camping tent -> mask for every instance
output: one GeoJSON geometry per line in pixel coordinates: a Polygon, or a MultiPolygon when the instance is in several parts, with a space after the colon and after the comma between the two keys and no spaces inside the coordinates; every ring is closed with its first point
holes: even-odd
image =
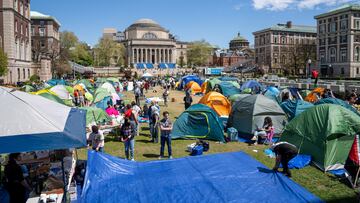
{"type": "Polygon", "coordinates": [[[37,95],[34,95],[19,91],[15,91],[11,89],[0,87],[0,106],[5,107],[12,107],[10,108],[1,108],[0,113],[0,143],[2,143],[0,149],[0,154],[4,153],[21,152],[55,149],[62,149],[80,147],[86,147],[85,111],[65,106],[49,100],[37,95]]]}
{"type": "Polygon", "coordinates": [[[174,124],[172,132],[172,139],[181,138],[201,138],[219,141],[225,142],[224,138],[223,127],[219,120],[219,118],[215,112],[209,107],[205,105],[200,104],[193,105],[181,114],[174,124]]]}
{"type": "Polygon", "coordinates": [[[29,85],[25,85],[21,87],[21,90],[27,92],[33,92],[37,90],[32,86],[29,85]]]}
{"type": "Polygon", "coordinates": [[[314,106],[313,104],[302,100],[288,100],[280,104],[281,107],[287,115],[289,121],[296,117],[297,116],[304,111],[314,106]]]}
{"type": "Polygon", "coordinates": [[[352,106],[346,102],[340,99],[334,98],[325,98],[323,99],[322,99],[316,102],[315,105],[328,104],[334,104],[339,105],[352,111],[358,115],[360,115],[358,111],[352,106]]]}
{"type": "Polygon", "coordinates": [[[101,87],[96,89],[93,99],[94,97],[93,103],[97,103],[101,101],[106,97],[111,97],[111,93],[106,90],[108,89],[102,88],[101,87]]]}
{"type": "Polygon", "coordinates": [[[59,84],[62,85],[66,85],[66,81],[62,79],[50,79],[52,80],[47,80],[49,81],[45,82],[51,86],[54,86],[59,84]]]}
{"type": "Polygon", "coordinates": [[[147,72],[143,74],[142,77],[143,78],[151,78],[154,76],[150,73],[147,72]]]}
{"type": "Polygon", "coordinates": [[[200,99],[199,103],[202,104],[206,105],[213,109],[217,114],[217,115],[222,116],[228,117],[230,113],[231,109],[231,105],[229,101],[226,97],[221,94],[217,92],[209,92],[200,99]]]}
{"type": "Polygon", "coordinates": [[[347,109],[338,105],[330,104],[325,104],[321,105],[315,106],[307,110],[292,120],[285,128],[280,141],[286,141],[297,146],[299,150],[299,153],[304,154],[311,155],[313,163],[321,169],[325,171],[341,168],[348,156],[356,134],[360,133],[360,117],[354,113],[347,109]]]}
{"type": "Polygon", "coordinates": [[[201,85],[201,91],[204,95],[205,94],[209,91],[207,91],[208,82],[207,81],[205,82],[201,85]]]}
{"type": "Polygon", "coordinates": [[[238,101],[245,97],[249,96],[249,94],[235,94],[233,95],[232,95],[228,98],[231,103],[233,104],[238,101]]]}
{"type": "Polygon", "coordinates": [[[185,90],[186,88],[186,90],[190,89],[192,94],[196,94],[201,93],[201,88],[199,84],[193,81],[190,81],[186,86],[185,90]]]}
{"type": "Polygon", "coordinates": [[[257,95],[250,95],[242,99],[237,102],[232,106],[232,110],[228,120],[228,127],[233,127],[237,129],[240,134],[245,136],[245,138],[251,138],[245,135],[252,135],[257,128],[261,128],[263,126],[264,118],[268,116],[271,117],[275,130],[275,134],[281,133],[287,120],[285,112],[281,108],[278,103],[268,98],[261,94],[257,95]]]}
{"type": "Polygon", "coordinates": [[[279,92],[278,88],[272,86],[268,86],[270,87],[267,87],[265,91],[264,90],[263,95],[279,103],[279,101],[278,97],[280,93],[280,90],[279,92]]]}
{"type": "Polygon", "coordinates": [[[103,83],[100,87],[100,88],[104,88],[105,89],[111,94],[116,93],[116,91],[114,87],[111,83],[107,82],[105,83],[103,83]]]}
{"type": "Polygon", "coordinates": [[[287,87],[289,88],[282,89],[278,95],[278,101],[283,102],[282,99],[283,96],[287,93],[288,93],[290,101],[291,100],[303,100],[303,98],[300,93],[298,88],[292,87],[287,87]]]}
{"type": "Polygon", "coordinates": [[[201,86],[203,82],[198,76],[194,75],[187,75],[189,76],[184,76],[181,80],[179,88],[182,89],[186,87],[188,83],[190,83],[192,81],[196,82],[199,86],[201,86]]]}
{"type": "Polygon", "coordinates": [[[225,97],[228,97],[235,94],[239,94],[241,92],[239,88],[239,85],[234,84],[234,82],[222,82],[219,84],[221,92],[225,97]]]}
{"type": "Polygon", "coordinates": [[[64,85],[57,85],[55,86],[51,88],[50,87],[50,91],[54,92],[60,99],[66,100],[71,99],[70,93],[69,92],[64,85]]]}
{"type": "Polygon", "coordinates": [[[254,92],[257,93],[261,92],[262,86],[260,83],[254,80],[251,80],[246,82],[241,86],[240,90],[241,88],[241,92],[242,91],[249,88],[250,89],[254,92]]]}
{"type": "Polygon", "coordinates": [[[60,104],[66,105],[66,103],[61,99],[57,96],[53,94],[49,93],[45,93],[47,92],[38,94],[36,94],[50,100],[56,102],[60,104]]]}
{"type": "Polygon", "coordinates": [[[311,93],[306,96],[304,100],[309,102],[314,103],[318,101],[324,93],[325,92],[325,88],[319,87],[317,88],[315,88],[311,93]]]}
{"type": "Polygon", "coordinates": [[[93,107],[81,107],[80,109],[86,110],[86,124],[87,126],[95,124],[96,125],[100,124],[101,123],[105,123],[111,121],[110,117],[107,114],[104,110],[99,108],[93,107]]]}
{"type": "Polygon", "coordinates": [[[239,81],[238,78],[234,77],[224,76],[217,78],[221,81],[232,81],[237,83],[239,81]]]}
{"type": "Polygon", "coordinates": [[[222,81],[216,78],[211,78],[213,79],[208,80],[207,83],[206,93],[214,90],[215,86],[220,84],[222,81]]]}

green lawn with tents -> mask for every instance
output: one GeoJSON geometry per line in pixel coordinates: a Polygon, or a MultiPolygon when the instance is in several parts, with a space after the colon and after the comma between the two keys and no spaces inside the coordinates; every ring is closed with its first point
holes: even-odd
{"type": "MultiPolygon", "coordinates": [[[[357,202],[357,196],[356,191],[331,174],[323,172],[314,166],[309,166],[299,170],[293,168],[293,180],[306,188],[311,192],[328,202],[357,202]]],[[[208,154],[239,151],[243,151],[247,153],[270,168],[272,168],[274,164],[274,159],[268,157],[264,154],[264,150],[268,148],[268,146],[262,145],[252,146],[248,146],[248,144],[239,142],[232,142],[224,144],[210,140],[210,151],[204,154],[208,154]]],[[[158,159],[160,144],[150,143],[148,124],[142,124],[141,126],[140,136],[136,137],[135,150],[135,159],[138,161],[149,161],[158,159]]],[[[184,109],[182,101],[184,93],[179,91],[171,91],[170,97],[175,99],[175,102],[170,103],[169,107],[161,106],[163,112],[165,110],[170,111],[170,115],[173,121],[180,116],[184,109]]],[[[120,157],[124,157],[124,145],[112,136],[107,136],[105,150],[109,154],[120,157]]],[[[189,152],[186,151],[186,146],[196,141],[192,140],[183,140],[181,139],[172,141],[172,146],[174,158],[189,156],[189,152]]],[[[78,150],[78,155],[80,159],[86,159],[86,149],[78,150]]],[[[134,97],[132,93],[125,92],[125,99],[131,101],[134,97]]],[[[194,102],[198,102],[201,97],[196,95],[194,98],[194,102]]],[[[148,96],[159,96],[154,93],[149,92],[148,96]]]]}

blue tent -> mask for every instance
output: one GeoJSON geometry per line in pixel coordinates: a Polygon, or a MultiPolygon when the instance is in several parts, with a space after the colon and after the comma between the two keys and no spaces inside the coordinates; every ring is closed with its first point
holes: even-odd
{"type": "Polygon", "coordinates": [[[358,115],[360,116],[360,114],[356,109],[346,102],[340,99],[334,98],[325,98],[323,99],[322,99],[315,103],[315,105],[328,104],[334,104],[339,105],[352,111],[358,115]]]}
{"type": "Polygon", "coordinates": [[[203,82],[198,76],[194,75],[187,75],[189,76],[184,76],[181,80],[179,87],[179,89],[183,89],[189,82],[193,81],[197,83],[201,86],[203,82]]]}
{"type": "Polygon", "coordinates": [[[251,80],[246,82],[241,86],[240,90],[242,91],[246,89],[252,89],[250,90],[255,91],[255,93],[257,93],[261,92],[262,86],[260,83],[254,80],[251,80]]]}
{"type": "Polygon", "coordinates": [[[313,104],[302,100],[288,100],[280,104],[281,107],[287,115],[289,121],[291,120],[300,114],[304,111],[314,106],[313,104]]]}
{"type": "Polygon", "coordinates": [[[187,157],[176,159],[159,161],[143,162],[133,162],[122,159],[103,153],[93,151],[89,151],[87,167],[83,190],[80,199],[80,203],[95,202],[109,203],[116,202],[206,202],[210,203],[227,202],[292,202],[306,202],[317,203],[323,201],[290,179],[279,173],[275,173],[262,164],[243,152],[238,152],[215,154],[204,156],[187,157]]]}
{"type": "Polygon", "coordinates": [[[102,108],[100,109],[106,110],[106,109],[108,105],[107,106],[108,101],[111,105],[113,104],[112,99],[110,96],[108,96],[106,97],[99,102],[95,103],[95,106],[98,108],[102,108]]]}
{"type": "Polygon", "coordinates": [[[218,116],[214,110],[207,106],[202,104],[193,105],[181,114],[174,124],[172,132],[172,139],[181,138],[198,138],[207,139],[225,142],[224,137],[223,130],[223,126],[220,121],[218,116]]]}
{"type": "Polygon", "coordinates": [[[52,86],[59,85],[67,85],[66,81],[62,79],[50,79],[52,80],[48,80],[47,83],[52,86]]]}
{"type": "Polygon", "coordinates": [[[230,82],[222,82],[219,84],[221,91],[221,93],[226,97],[228,97],[232,95],[239,94],[241,93],[240,89],[235,86],[235,85],[230,82]]]}
{"type": "Polygon", "coordinates": [[[278,88],[271,86],[269,88],[268,86],[266,90],[265,90],[263,94],[265,94],[263,95],[279,103],[279,97],[278,97],[280,93],[280,90],[279,92],[278,88]]]}

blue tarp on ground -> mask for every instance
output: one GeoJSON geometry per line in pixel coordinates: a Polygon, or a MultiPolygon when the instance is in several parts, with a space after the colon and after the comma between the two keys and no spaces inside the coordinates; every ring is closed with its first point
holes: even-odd
{"type": "Polygon", "coordinates": [[[87,170],[84,187],[81,197],[81,202],[101,202],[105,203],[110,202],[202,202],[277,202],[322,202],[320,199],[290,179],[279,173],[275,173],[262,164],[243,152],[227,153],[202,156],[188,157],[162,161],[140,162],[133,162],[121,159],[102,153],[91,151],[88,154],[88,161],[87,170]]]}

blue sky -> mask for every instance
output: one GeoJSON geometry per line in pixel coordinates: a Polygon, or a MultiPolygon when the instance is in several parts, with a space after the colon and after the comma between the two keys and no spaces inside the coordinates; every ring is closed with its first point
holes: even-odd
{"type": "Polygon", "coordinates": [[[92,45],[96,44],[102,33],[103,28],[112,27],[123,30],[139,18],[150,18],[156,21],[172,33],[178,36],[180,40],[189,41],[204,39],[212,44],[217,45],[224,48],[228,47],[228,42],[239,32],[248,39],[253,45],[253,39],[252,32],[265,28],[278,23],[284,23],[290,20],[295,24],[306,25],[315,25],[314,16],[349,2],[358,2],[360,1],[342,0],[31,0],[31,10],[54,16],[60,21],[62,25],[61,30],[66,30],[73,31],[80,39],[92,45]]]}

